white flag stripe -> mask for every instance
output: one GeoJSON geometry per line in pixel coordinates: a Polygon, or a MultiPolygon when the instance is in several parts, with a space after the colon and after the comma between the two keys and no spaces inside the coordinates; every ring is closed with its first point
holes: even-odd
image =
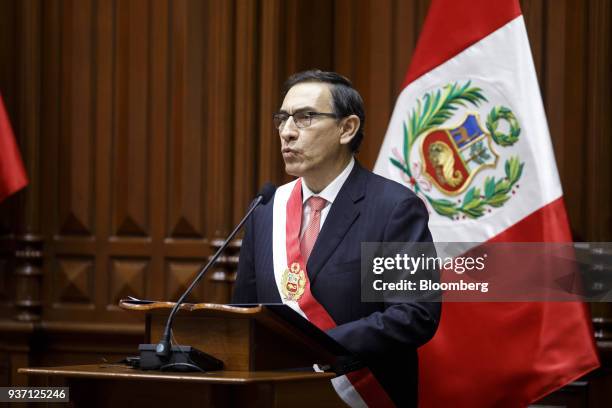
{"type": "MultiPolygon", "coordinates": [[[[481,121],[486,119],[486,114],[493,105],[509,106],[516,116],[521,127],[520,138],[512,148],[494,147],[501,157],[495,171],[481,171],[474,178],[471,185],[482,187],[486,176],[503,177],[504,160],[511,156],[517,156],[525,165],[516,196],[511,197],[502,208],[497,208],[477,219],[451,220],[432,211],[429,226],[435,241],[483,242],[497,235],[535,211],[560,197],[562,193],[534,66],[532,60],[523,17],[520,16],[408,85],[399,96],[392,118],[374,169],[376,173],[406,184],[401,178],[400,171],[390,163],[390,157],[394,157],[393,148],[401,149],[403,141],[403,124],[416,105],[416,101],[427,93],[453,82],[464,83],[471,79],[473,85],[481,87],[488,101],[479,109],[467,109],[480,112],[481,121]]],[[[466,109],[459,109],[457,114],[446,122],[451,125],[457,125],[465,115],[466,109]]],[[[443,198],[441,194],[433,192],[429,195],[436,198],[443,198]]]]}

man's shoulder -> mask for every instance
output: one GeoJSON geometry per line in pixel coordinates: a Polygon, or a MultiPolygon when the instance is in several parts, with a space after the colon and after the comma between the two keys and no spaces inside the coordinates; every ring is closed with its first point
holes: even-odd
{"type": "Polygon", "coordinates": [[[383,199],[386,201],[398,202],[412,199],[417,197],[413,191],[404,185],[362,168],[366,181],[367,194],[378,199],[383,199]]]}
{"type": "Polygon", "coordinates": [[[272,213],[275,205],[283,205],[288,199],[298,179],[296,179],[288,183],[282,185],[277,188],[272,197],[265,205],[260,205],[255,211],[254,217],[260,217],[264,214],[269,217],[272,213]]]}

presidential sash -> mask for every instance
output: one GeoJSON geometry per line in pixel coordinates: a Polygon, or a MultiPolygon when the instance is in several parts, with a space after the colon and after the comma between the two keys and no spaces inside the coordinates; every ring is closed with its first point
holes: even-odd
{"type": "MultiPolygon", "coordinates": [[[[336,327],[336,323],[312,294],[304,260],[300,251],[299,238],[302,216],[302,194],[301,179],[278,188],[275,195],[273,213],[273,260],[276,284],[283,302],[319,328],[324,331],[336,327]]],[[[332,385],[342,400],[352,407],[365,407],[369,406],[384,407],[394,407],[393,402],[368,368],[364,368],[332,379],[332,385]]]]}

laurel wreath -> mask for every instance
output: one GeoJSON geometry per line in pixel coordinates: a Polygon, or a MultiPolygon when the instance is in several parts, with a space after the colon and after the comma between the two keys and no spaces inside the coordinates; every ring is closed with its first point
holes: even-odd
{"type": "Polygon", "coordinates": [[[511,110],[502,106],[497,106],[492,109],[487,118],[486,126],[496,144],[504,147],[513,145],[518,140],[521,129],[515,116],[511,110]],[[502,119],[507,121],[510,128],[507,134],[497,130],[499,123],[502,119]]]}
{"type": "MultiPolygon", "coordinates": [[[[470,105],[477,107],[483,102],[487,101],[480,87],[471,87],[471,80],[463,84],[455,83],[445,85],[442,89],[428,93],[421,99],[417,100],[417,105],[411,112],[407,120],[403,122],[403,163],[391,156],[391,163],[413,179],[413,175],[409,165],[409,153],[415,140],[422,134],[431,129],[442,124],[451,117],[460,106],[466,107],[470,105]]],[[[489,207],[500,207],[510,198],[512,189],[522,175],[524,165],[516,156],[508,159],[505,163],[505,177],[498,179],[491,177],[486,178],[482,187],[471,187],[465,194],[462,200],[435,199],[423,192],[418,183],[413,184],[415,192],[423,195],[438,214],[455,219],[461,214],[473,219],[481,217],[489,207]]],[[[486,125],[495,143],[501,146],[510,146],[518,140],[520,133],[520,128],[515,116],[510,109],[502,106],[495,106],[488,115],[486,125]],[[505,120],[509,123],[510,129],[509,133],[505,134],[497,130],[500,120],[505,120]]]]}

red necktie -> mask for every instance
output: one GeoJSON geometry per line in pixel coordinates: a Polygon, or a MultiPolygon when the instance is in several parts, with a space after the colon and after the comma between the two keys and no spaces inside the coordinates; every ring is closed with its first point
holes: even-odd
{"type": "Polygon", "coordinates": [[[326,199],[316,196],[311,196],[306,203],[311,208],[310,221],[304,233],[300,242],[300,249],[304,262],[306,264],[318,236],[320,228],[321,211],[327,203],[326,199]]]}

